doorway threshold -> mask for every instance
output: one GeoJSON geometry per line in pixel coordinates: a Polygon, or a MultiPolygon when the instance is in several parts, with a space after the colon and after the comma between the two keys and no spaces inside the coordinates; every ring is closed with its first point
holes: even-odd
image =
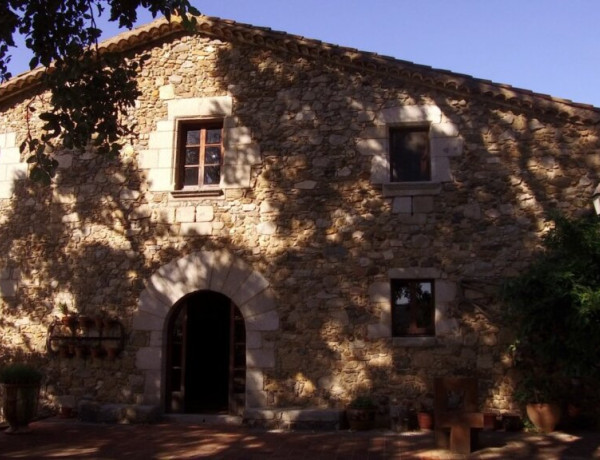
{"type": "Polygon", "coordinates": [[[164,414],[163,416],[165,420],[178,423],[202,424],[215,425],[221,425],[240,426],[243,422],[243,418],[239,416],[224,414],[171,414],[164,414]]]}

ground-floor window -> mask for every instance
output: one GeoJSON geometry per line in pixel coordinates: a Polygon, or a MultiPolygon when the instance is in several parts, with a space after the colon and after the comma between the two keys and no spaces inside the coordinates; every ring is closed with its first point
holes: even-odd
{"type": "Polygon", "coordinates": [[[392,328],[392,336],[396,337],[425,336],[435,336],[435,306],[434,281],[430,279],[391,279],[391,286],[392,328]]]}

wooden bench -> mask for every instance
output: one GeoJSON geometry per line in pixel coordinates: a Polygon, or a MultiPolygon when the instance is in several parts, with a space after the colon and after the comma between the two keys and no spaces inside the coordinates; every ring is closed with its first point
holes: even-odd
{"type": "Polygon", "coordinates": [[[477,448],[478,431],[484,427],[484,418],[483,413],[477,412],[477,379],[466,377],[444,377],[434,379],[434,414],[436,442],[439,448],[448,448],[455,453],[468,454],[477,448]]]}

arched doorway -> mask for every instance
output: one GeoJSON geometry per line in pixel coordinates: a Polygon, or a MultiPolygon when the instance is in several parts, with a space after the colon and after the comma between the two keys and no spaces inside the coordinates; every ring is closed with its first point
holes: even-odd
{"type": "Polygon", "coordinates": [[[174,306],[167,325],[165,393],[166,411],[173,413],[216,413],[241,415],[245,405],[246,345],[246,334],[243,316],[237,306],[225,295],[209,290],[201,290],[185,296],[174,306]]]}
{"type": "Polygon", "coordinates": [[[225,250],[195,252],[174,260],[160,267],[145,282],[145,289],[140,293],[139,307],[132,320],[132,333],[146,338],[147,344],[138,348],[135,359],[135,364],[143,380],[142,403],[148,405],[158,405],[168,411],[166,378],[167,372],[168,331],[176,308],[186,296],[205,291],[212,291],[221,293],[232,301],[244,317],[246,340],[245,408],[262,408],[267,406],[267,393],[265,389],[265,372],[275,368],[275,349],[272,340],[265,337],[281,330],[276,300],[269,281],[261,274],[238,257],[225,250]]]}

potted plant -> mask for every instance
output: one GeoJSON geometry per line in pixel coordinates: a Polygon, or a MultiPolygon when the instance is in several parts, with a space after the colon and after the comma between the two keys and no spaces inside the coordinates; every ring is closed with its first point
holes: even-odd
{"type": "Polygon", "coordinates": [[[346,414],[350,428],[353,430],[368,430],[374,428],[375,422],[375,418],[377,407],[372,398],[368,396],[358,396],[350,403],[346,410],[346,414]]]}
{"type": "Polygon", "coordinates": [[[72,329],[76,326],[77,320],[76,316],[70,312],[69,308],[65,302],[61,302],[59,305],[59,309],[62,315],[63,315],[61,319],[62,323],[72,329]]]}
{"type": "Polygon", "coordinates": [[[79,327],[83,330],[87,330],[92,322],[92,320],[89,316],[85,315],[79,315],[77,318],[78,324],[79,322],[79,327]]]}
{"type": "Polygon", "coordinates": [[[36,415],[37,409],[40,384],[43,377],[42,373],[32,366],[22,363],[15,363],[6,366],[0,369],[0,383],[3,387],[3,393],[2,406],[4,416],[9,425],[7,433],[20,433],[29,431],[28,424],[36,415]]]}
{"type": "Polygon", "coordinates": [[[103,341],[103,347],[109,360],[114,360],[118,355],[120,351],[120,341],[117,339],[110,338],[103,341]]]}
{"type": "Polygon", "coordinates": [[[421,404],[419,411],[417,413],[417,422],[420,430],[431,430],[433,427],[433,410],[425,404],[421,404]]]}
{"type": "Polygon", "coordinates": [[[560,377],[557,376],[551,377],[542,373],[537,375],[532,372],[526,375],[517,385],[515,393],[515,399],[524,405],[527,416],[533,425],[540,431],[546,433],[553,432],[560,420],[561,416],[561,405],[559,400],[562,393],[560,381],[560,377]]]}

